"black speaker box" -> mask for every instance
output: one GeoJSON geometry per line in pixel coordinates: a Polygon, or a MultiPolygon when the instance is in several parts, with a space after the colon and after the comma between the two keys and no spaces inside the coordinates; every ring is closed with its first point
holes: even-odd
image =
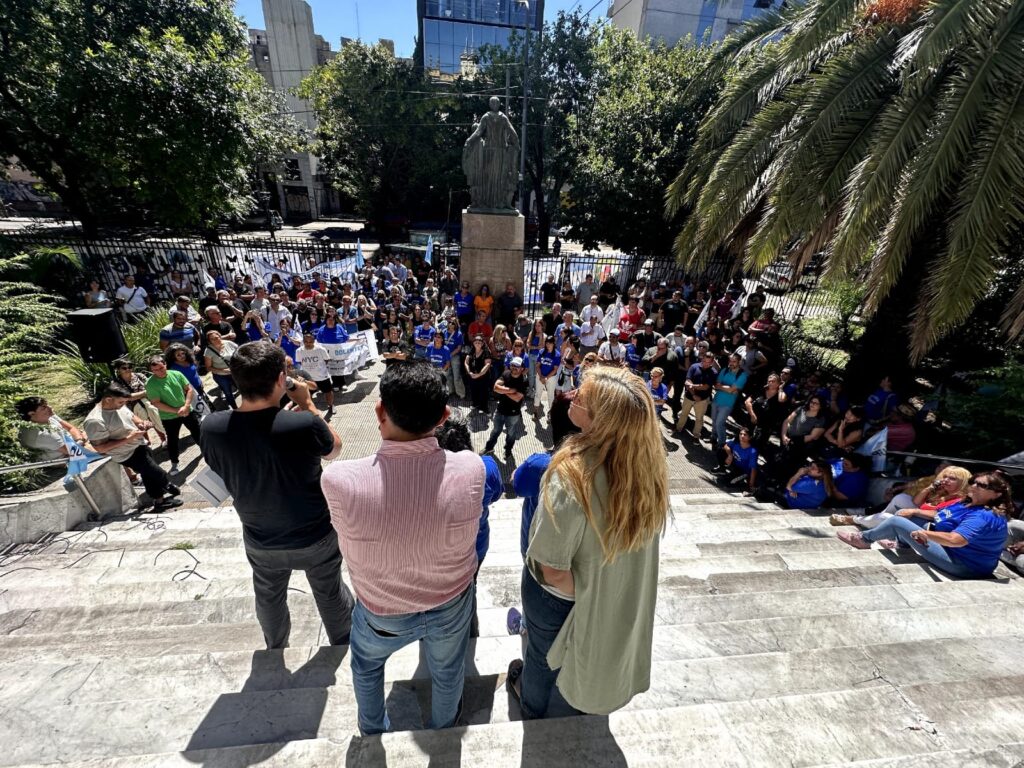
{"type": "Polygon", "coordinates": [[[84,309],[68,313],[67,318],[70,325],[70,337],[78,346],[84,361],[90,363],[109,363],[127,354],[127,346],[114,310],[110,308],[102,309],[84,309]]]}

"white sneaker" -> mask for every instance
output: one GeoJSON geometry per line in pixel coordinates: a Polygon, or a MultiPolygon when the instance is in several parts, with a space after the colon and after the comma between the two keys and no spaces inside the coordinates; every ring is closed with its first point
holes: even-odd
{"type": "Polygon", "coordinates": [[[172,463],[169,470],[171,474],[177,474],[179,471],[179,463],[177,462],[172,462],[172,463]]]}

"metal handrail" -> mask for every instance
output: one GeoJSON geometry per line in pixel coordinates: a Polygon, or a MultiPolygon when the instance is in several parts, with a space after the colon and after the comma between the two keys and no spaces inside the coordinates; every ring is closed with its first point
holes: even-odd
{"type": "Polygon", "coordinates": [[[46,468],[51,466],[66,465],[69,460],[66,456],[62,458],[32,462],[15,465],[0,467],[0,475],[21,471],[46,468]]]}
{"type": "Polygon", "coordinates": [[[895,451],[887,451],[886,456],[895,456],[933,460],[946,461],[953,463],[960,464],[982,465],[989,467],[994,467],[1020,473],[1024,473],[1024,465],[1018,464],[1013,464],[997,461],[964,458],[922,453],[895,451]]]}
{"type": "MultiPolygon", "coordinates": [[[[15,465],[0,467],[0,475],[21,471],[65,465],[69,462],[70,457],[62,457],[56,459],[31,462],[15,465]]],[[[72,480],[77,489],[81,492],[87,504],[97,519],[101,518],[102,514],[95,500],[87,488],[80,475],[73,475],[72,480]]]]}

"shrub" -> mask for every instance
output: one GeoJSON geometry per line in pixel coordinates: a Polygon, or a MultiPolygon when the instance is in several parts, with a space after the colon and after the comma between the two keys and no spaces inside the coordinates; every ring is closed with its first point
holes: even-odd
{"type": "Polygon", "coordinates": [[[997,460],[1021,450],[1020,436],[1024,430],[1024,355],[997,367],[968,374],[965,379],[971,386],[970,391],[965,393],[950,391],[945,400],[945,420],[951,424],[951,444],[956,446],[957,454],[970,458],[997,460]]]}
{"type": "MultiPolygon", "coordinates": [[[[35,254],[0,252],[0,369],[4,373],[0,379],[0,467],[31,461],[31,453],[16,440],[22,423],[13,410],[13,403],[21,397],[38,393],[36,369],[52,365],[55,358],[51,351],[55,341],[63,332],[66,312],[59,297],[42,291],[29,278],[40,257],[35,254]],[[32,382],[33,391],[26,390],[25,382],[32,382]]],[[[5,490],[27,490],[40,482],[40,473],[14,473],[0,476],[0,486],[5,490]]],[[[61,258],[69,258],[63,252],[61,258]]]]}

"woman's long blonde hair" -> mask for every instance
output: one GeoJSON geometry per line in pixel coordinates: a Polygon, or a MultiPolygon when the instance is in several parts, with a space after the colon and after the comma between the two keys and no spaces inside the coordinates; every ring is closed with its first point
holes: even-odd
{"type": "Polygon", "coordinates": [[[576,396],[582,407],[588,408],[592,422],[588,429],[567,439],[554,455],[544,484],[543,501],[549,515],[557,528],[556,511],[549,502],[549,480],[556,472],[580,502],[591,526],[599,536],[606,563],[613,562],[620,553],[637,551],[648,545],[653,537],[664,530],[669,508],[667,466],[653,401],[641,378],[620,368],[593,367],[588,371],[576,396]],[[609,490],[605,505],[605,526],[603,531],[596,528],[591,505],[595,476],[602,467],[605,471],[609,490]]]}

